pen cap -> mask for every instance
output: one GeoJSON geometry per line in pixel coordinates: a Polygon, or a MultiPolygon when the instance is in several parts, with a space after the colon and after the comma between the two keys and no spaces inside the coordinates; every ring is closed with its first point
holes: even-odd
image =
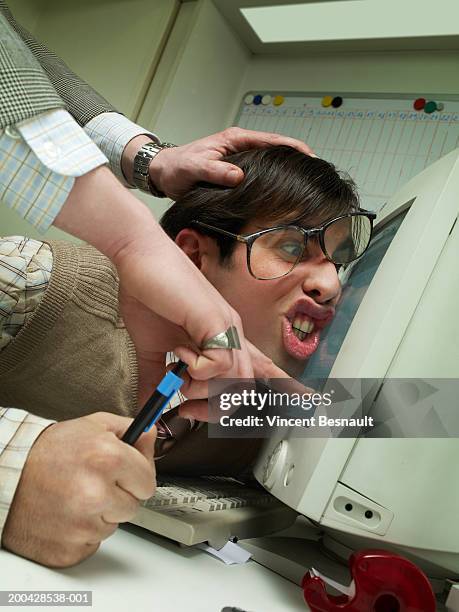
{"type": "Polygon", "coordinates": [[[169,371],[161,381],[158,386],[157,389],[161,394],[169,398],[180,389],[183,384],[184,380],[171,371],[169,371]]]}

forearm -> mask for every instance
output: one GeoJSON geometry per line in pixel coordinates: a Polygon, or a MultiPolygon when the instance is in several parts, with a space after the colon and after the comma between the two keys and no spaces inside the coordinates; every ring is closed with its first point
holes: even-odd
{"type": "Polygon", "coordinates": [[[147,207],[122,186],[106,167],[100,167],[76,179],[73,187],[64,205],[54,221],[55,226],[91,244],[113,261],[117,253],[124,247],[135,242],[141,245],[144,240],[158,245],[169,240],[147,207]]]}

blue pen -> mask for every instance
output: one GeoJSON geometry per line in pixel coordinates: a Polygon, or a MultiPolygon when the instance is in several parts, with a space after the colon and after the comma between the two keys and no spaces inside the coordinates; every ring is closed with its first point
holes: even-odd
{"type": "Polygon", "coordinates": [[[143,431],[147,431],[157,422],[168,403],[182,385],[184,381],[180,376],[187,370],[187,364],[180,360],[164,377],[142,409],[137,415],[123,436],[121,440],[133,446],[143,431]]]}

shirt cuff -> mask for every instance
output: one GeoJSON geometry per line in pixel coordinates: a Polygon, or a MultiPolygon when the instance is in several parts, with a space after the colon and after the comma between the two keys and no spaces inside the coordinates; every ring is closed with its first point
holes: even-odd
{"type": "Polygon", "coordinates": [[[37,116],[16,125],[16,129],[35,155],[48,169],[57,174],[69,177],[79,177],[108,162],[107,158],[67,111],[58,109],[37,116]]]}
{"type": "Polygon", "coordinates": [[[99,114],[88,122],[85,127],[86,132],[90,137],[105,154],[109,160],[111,170],[126,187],[134,188],[134,186],[128,183],[122,171],[121,162],[123,152],[127,144],[135,137],[141,135],[146,135],[156,142],[159,142],[159,138],[154,134],[129,120],[124,116],[118,113],[112,112],[99,114]]]}
{"type": "Polygon", "coordinates": [[[0,543],[3,530],[24,466],[34,442],[43,431],[56,421],[44,419],[15,408],[0,408],[0,543]]]}
{"type": "Polygon", "coordinates": [[[48,169],[35,155],[23,139],[18,135],[12,137],[4,132],[0,137],[0,158],[3,164],[0,174],[0,200],[17,213],[41,232],[45,232],[53,222],[67,198],[76,179],[58,174],[48,169]]]}

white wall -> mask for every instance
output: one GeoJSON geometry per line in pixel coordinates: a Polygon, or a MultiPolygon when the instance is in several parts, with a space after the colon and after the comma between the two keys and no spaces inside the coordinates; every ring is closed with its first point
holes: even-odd
{"type": "MultiPolygon", "coordinates": [[[[140,116],[141,122],[156,133],[163,139],[178,144],[183,144],[221,130],[233,122],[235,102],[238,98],[241,82],[250,60],[251,55],[243,44],[228,26],[223,18],[210,0],[201,0],[195,3],[185,3],[180,11],[185,11],[188,30],[184,38],[182,34],[173,43],[175,62],[168,57],[166,48],[163,60],[167,65],[170,78],[164,79],[161,74],[161,64],[158,71],[160,79],[153,81],[140,116]],[[157,97],[161,96],[161,104],[158,111],[157,97]]],[[[160,216],[167,207],[169,202],[156,200],[140,195],[141,199],[149,204],[155,215],[160,216]]],[[[182,25],[178,24],[181,31],[182,25]]]]}
{"type": "MultiPolygon", "coordinates": [[[[118,109],[134,120],[142,105],[178,10],[180,0],[79,0],[75,2],[63,2],[59,0],[9,0],[9,5],[16,19],[33,33],[35,37],[63,58],[75,72],[88,82],[118,109]]],[[[0,211],[0,230],[3,235],[27,235],[39,238],[40,234],[16,213],[2,204],[0,211]]],[[[54,228],[50,228],[44,236],[51,238],[74,239],[54,228]]]]}
{"type": "Polygon", "coordinates": [[[8,5],[16,20],[25,28],[33,32],[36,30],[39,18],[44,9],[46,0],[35,0],[35,2],[31,2],[30,0],[9,0],[8,5]]]}
{"type": "Polygon", "coordinates": [[[248,90],[322,91],[337,94],[341,92],[372,92],[434,94],[459,94],[459,51],[442,51],[376,52],[363,52],[311,55],[307,57],[254,56],[250,62],[241,83],[239,98],[248,90]]]}
{"type": "MultiPolygon", "coordinates": [[[[162,139],[181,144],[218,131],[232,124],[244,93],[249,90],[348,92],[382,92],[426,94],[459,94],[459,51],[362,52],[286,56],[252,55],[226,22],[210,0],[198,0],[181,4],[178,14],[173,13],[179,0],[82,0],[77,3],[64,3],[57,0],[10,0],[10,5],[20,19],[40,37],[47,42],[105,95],[132,114],[145,93],[137,121],[159,135],[162,139]],[[169,35],[166,45],[158,47],[158,38],[167,31],[169,35]],[[152,27],[162,23],[159,36],[152,27]],[[157,70],[151,74],[153,64],[157,70]],[[70,23],[73,29],[63,26],[70,23]]],[[[36,233],[13,212],[2,207],[0,218],[3,233],[36,233]]],[[[147,202],[156,216],[160,216],[167,206],[167,202],[136,193],[140,199],[147,202]]]]}
{"type": "Polygon", "coordinates": [[[118,109],[131,118],[135,118],[152,77],[179,5],[178,0],[83,0],[76,2],[63,2],[59,0],[48,0],[33,33],[59,54],[77,74],[92,85],[118,109]]]}
{"type": "MultiPolygon", "coordinates": [[[[235,97],[250,60],[250,54],[242,43],[227,25],[223,18],[210,0],[202,0],[196,3],[185,47],[181,52],[179,65],[176,65],[159,113],[153,123],[149,124],[147,116],[148,109],[144,108],[142,114],[145,122],[162,136],[178,143],[184,143],[219,130],[230,121],[235,97]]],[[[156,90],[154,81],[151,90],[156,90]]],[[[188,3],[182,6],[187,10],[188,3]]]]}

